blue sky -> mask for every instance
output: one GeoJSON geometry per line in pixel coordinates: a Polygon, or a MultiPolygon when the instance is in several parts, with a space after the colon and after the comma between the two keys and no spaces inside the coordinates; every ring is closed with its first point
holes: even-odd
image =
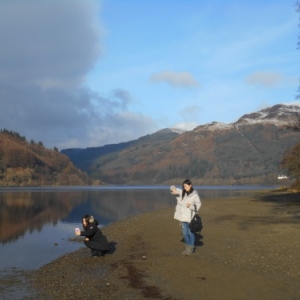
{"type": "Polygon", "coordinates": [[[294,103],[299,81],[299,65],[300,55],[297,45],[299,30],[299,22],[294,0],[254,1],[130,0],[91,1],[65,0],[48,2],[35,0],[13,0],[0,2],[0,36],[7,46],[0,50],[0,105],[5,108],[0,115],[0,127],[16,131],[30,139],[41,141],[48,147],[56,146],[60,149],[74,147],[84,148],[128,141],[164,128],[178,128],[190,130],[199,125],[216,121],[227,123],[233,122],[243,115],[280,103],[294,103]]]}

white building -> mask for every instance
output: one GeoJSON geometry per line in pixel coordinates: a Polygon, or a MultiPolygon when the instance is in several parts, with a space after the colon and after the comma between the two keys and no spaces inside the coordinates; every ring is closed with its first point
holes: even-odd
{"type": "Polygon", "coordinates": [[[278,178],[280,180],[284,179],[288,179],[289,178],[285,175],[279,175],[278,178]]]}

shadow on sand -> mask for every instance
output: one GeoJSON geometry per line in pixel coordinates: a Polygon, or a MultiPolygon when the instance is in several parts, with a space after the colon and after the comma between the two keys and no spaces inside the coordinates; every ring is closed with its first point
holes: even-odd
{"type": "MultiPolygon", "coordinates": [[[[195,233],[195,245],[196,247],[203,246],[204,244],[202,240],[203,239],[203,235],[199,232],[197,233],[195,233]]],[[[182,242],[184,243],[184,241],[185,243],[184,238],[182,238],[181,241],[182,242]]]]}
{"type": "Polygon", "coordinates": [[[300,193],[282,192],[273,192],[263,195],[257,195],[258,197],[258,201],[273,203],[275,204],[273,210],[278,214],[282,214],[282,213],[293,216],[295,219],[300,220],[300,193]]]}
{"type": "Polygon", "coordinates": [[[282,192],[271,192],[271,193],[259,195],[260,194],[257,194],[258,198],[258,200],[266,202],[272,202],[279,205],[288,206],[300,206],[300,193],[282,192]]]}

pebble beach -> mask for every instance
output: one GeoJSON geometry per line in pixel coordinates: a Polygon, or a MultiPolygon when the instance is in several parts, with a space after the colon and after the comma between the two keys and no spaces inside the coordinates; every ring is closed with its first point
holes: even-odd
{"type": "Polygon", "coordinates": [[[90,257],[90,251],[84,248],[61,257],[37,270],[5,278],[0,280],[0,291],[1,299],[165,299],[173,300],[204,299],[240,299],[300,299],[300,196],[296,193],[270,191],[268,192],[251,192],[248,196],[217,199],[202,200],[201,215],[204,227],[201,233],[196,234],[196,249],[192,256],[183,256],[184,244],[179,223],[173,219],[174,209],[169,208],[140,215],[116,222],[101,229],[111,243],[111,252],[103,257],[90,257]],[[22,294],[24,298],[17,298],[22,294]]]}

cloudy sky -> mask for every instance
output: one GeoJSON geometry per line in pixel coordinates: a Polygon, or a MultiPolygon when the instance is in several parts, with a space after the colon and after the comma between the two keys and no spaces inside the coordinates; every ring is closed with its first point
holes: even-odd
{"type": "Polygon", "coordinates": [[[216,121],[227,123],[235,122],[240,116],[280,103],[294,103],[299,81],[300,53],[297,49],[299,22],[294,0],[208,0],[97,0],[54,0],[50,1],[34,0],[1,0],[0,8],[0,127],[19,132],[29,140],[42,141],[46,147],[63,149],[76,147],[83,148],[132,140],[164,128],[179,128],[190,130],[199,125],[216,121]]]}

